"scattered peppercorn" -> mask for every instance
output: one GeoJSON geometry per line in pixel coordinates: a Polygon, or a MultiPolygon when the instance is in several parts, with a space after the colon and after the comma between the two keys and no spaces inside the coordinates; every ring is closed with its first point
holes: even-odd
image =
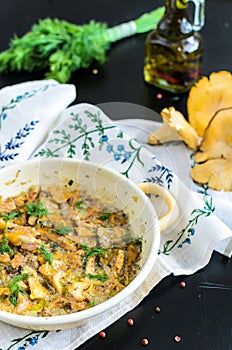
{"type": "Polygon", "coordinates": [[[181,282],[179,283],[181,284],[179,284],[181,288],[185,288],[186,287],[186,283],[183,281],[181,282]]]}
{"type": "Polygon", "coordinates": [[[174,336],[176,337],[174,338],[177,343],[181,342],[182,338],[181,337],[177,335],[178,336],[174,336]]]}
{"type": "Polygon", "coordinates": [[[156,94],[157,99],[162,99],[163,97],[162,93],[157,93],[157,96],[156,94]]]}
{"type": "Polygon", "coordinates": [[[157,306],[155,309],[155,310],[158,314],[161,310],[160,307],[157,306]]]}
{"type": "Polygon", "coordinates": [[[99,334],[100,338],[106,338],[106,333],[103,331],[102,330],[99,334]]]}
{"type": "Polygon", "coordinates": [[[134,320],[130,318],[127,320],[128,325],[133,326],[134,322],[134,320]]]}
{"type": "Polygon", "coordinates": [[[141,340],[141,344],[145,346],[148,345],[149,342],[147,338],[144,338],[141,340]]]}

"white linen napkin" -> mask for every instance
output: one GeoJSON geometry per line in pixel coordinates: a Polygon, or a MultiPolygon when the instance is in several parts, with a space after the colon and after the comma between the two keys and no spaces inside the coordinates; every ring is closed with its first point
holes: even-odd
{"type": "MultiPolygon", "coordinates": [[[[65,157],[83,159],[94,161],[101,165],[113,168],[122,173],[136,183],[146,181],[156,182],[165,187],[173,194],[177,201],[180,210],[178,220],[161,235],[160,254],[149,276],[136,292],[121,303],[120,307],[116,307],[82,326],[57,332],[33,331],[19,329],[0,322],[1,335],[0,342],[0,350],[15,350],[36,349],[51,350],[51,345],[58,350],[73,350],[89,338],[109,325],[140,303],[153,287],[166,276],[172,274],[176,275],[191,274],[205,266],[208,262],[214,249],[221,243],[220,251],[229,256],[228,241],[232,236],[232,230],[220,219],[215,214],[215,206],[214,199],[210,191],[205,187],[200,188],[202,193],[198,195],[192,188],[192,183],[187,180],[182,178],[183,174],[177,163],[173,162],[174,170],[160,160],[158,148],[149,149],[131,137],[97,107],[89,104],[79,104],[65,109],[75,96],[73,86],[59,84],[52,82],[45,92],[44,87],[49,81],[25,83],[0,91],[0,102],[2,127],[7,133],[7,138],[0,132],[1,155],[0,164],[5,167],[13,161],[19,161],[36,157],[65,157]],[[18,130],[24,130],[26,123],[30,126],[33,119],[45,124],[39,133],[34,132],[35,129],[29,130],[23,144],[17,149],[18,156],[4,157],[10,149],[6,146],[7,142],[14,144],[18,130]],[[14,103],[17,96],[25,96],[26,91],[30,97],[21,98],[14,103]],[[4,106],[8,107],[4,116],[4,106]],[[36,91],[35,95],[31,96],[32,92],[36,91]],[[185,184],[191,183],[191,187],[185,184]],[[27,148],[30,147],[30,153],[27,148]]],[[[158,214],[162,214],[162,205],[151,197],[158,214]]],[[[176,142],[172,150],[168,150],[172,155],[172,161],[175,157],[176,142]]],[[[223,193],[219,199],[223,201],[223,193]]]]}
{"type": "Polygon", "coordinates": [[[24,160],[29,158],[32,153],[46,138],[49,130],[54,126],[55,121],[57,124],[58,117],[62,110],[68,106],[76,98],[76,93],[75,86],[70,84],[60,84],[53,80],[47,80],[45,81],[35,81],[17,84],[13,86],[9,86],[5,87],[0,90],[0,167],[24,160]]]}

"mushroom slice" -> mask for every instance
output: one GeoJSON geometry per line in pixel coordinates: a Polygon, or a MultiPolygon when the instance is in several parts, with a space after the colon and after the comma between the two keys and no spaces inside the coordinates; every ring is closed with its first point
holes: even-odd
{"type": "Polygon", "coordinates": [[[178,141],[182,140],[188,147],[194,150],[197,148],[198,142],[198,136],[196,132],[192,126],[188,122],[184,117],[182,113],[176,110],[172,107],[165,108],[161,111],[161,115],[163,119],[163,125],[157,130],[149,134],[148,139],[148,143],[153,145],[173,141],[178,141]]]}
{"type": "Polygon", "coordinates": [[[232,76],[230,72],[224,71],[220,71],[211,73],[209,77],[203,76],[191,89],[189,93],[187,103],[188,119],[193,128],[197,131],[198,135],[202,137],[211,119],[215,114],[218,111],[225,108],[232,107],[232,76]]]}
{"type": "Polygon", "coordinates": [[[200,163],[210,159],[221,159],[219,158],[230,159],[232,162],[232,121],[231,123],[232,117],[232,108],[222,110],[218,111],[214,117],[211,121],[206,129],[204,137],[200,146],[200,151],[196,153],[194,157],[196,162],[200,163]]]}
{"type": "Polygon", "coordinates": [[[231,159],[211,159],[196,166],[191,169],[191,175],[192,179],[198,183],[203,184],[208,184],[208,187],[214,190],[221,191],[221,190],[228,191],[232,191],[232,164],[231,159]]]}

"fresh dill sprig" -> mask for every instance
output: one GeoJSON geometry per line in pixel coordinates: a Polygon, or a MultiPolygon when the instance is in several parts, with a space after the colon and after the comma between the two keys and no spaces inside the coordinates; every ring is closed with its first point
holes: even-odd
{"type": "Polygon", "coordinates": [[[109,218],[111,214],[112,213],[105,213],[101,215],[98,217],[99,220],[104,221],[108,219],[109,219],[109,218]]]}
{"type": "Polygon", "coordinates": [[[43,256],[44,259],[49,262],[50,265],[54,264],[53,263],[54,257],[53,255],[49,250],[44,244],[41,244],[38,250],[43,256]]]}
{"type": "Polygon", "coordinates": [[[24,294],[25,294],[25,292],[20,286],[18,283],[18,282],[26,280],[30,275],[29,273],[24,273],[22,274],[17,276],[13,278],[12,282],[8,282],[8,287],[10,291],[9,301],[15,306],[19,305],[18,304],[18,297],[19,293],[24,294]]]}
{"type": "Polygon", "coordinates": [[[0,254],[8,253],[11,257],[12,256],[14,255],[14,251],[13,250],[8,243],[8,241],[7,237],[5,237],[1,239],[0,244],[0,254]]]}
{"type": "Polygon", "coordinates": [[[76,209],[82,210],[83,209],[87,209],[87,205],[85,204],[83,200],[78,200],[75,204],[76,209]]]}
{"type": "Polygon", "coordinates": [[[99,281],[104,282],[107,280],[107,276],[105,275],[101,275],[99,274],[95,275],[88,273],[86,276],[91,280],[95,280],[99,281]]]}
{"type": "Polygon", "coordinates": [[[86,245],[80,245],[80,249],[81,247],[84,251],[85,249],[86,257],[91,256],[98,256],[96,255],[104,256],[107,250],[107,248],[95,248],[97,247],[90,248],[86,245]]]}
{"type": "Polygon", "coordinates": [[[39,218],[45,215],[48,215],[48,209],[45,207],[43,202],[37,203],[32,202],[32,203],[27,204],[26,207],[27,214],[31,216],[35,216],[35,217],[39,218]]]}
{"type": "Polygon", "coordinates": [[[19,71],[24,71],[31,72],[40,70],[45,72],[45,78],[54,79],[62,83],[69,81],[73,72],[81,68],[88,68],[93,62],[104,63],[107,58],[106,54],[112,43],[131,35],[147,32],[155,28],[164,12],[164,5],[148,13],[146,13],[134,20],[133,27],[130,21],[108,29],[107,23],[100,23],[93,20],[86,24],[76,25],[64,20],[47,18],[41,20],[30,29],[25,35],[20,38],[15,35],[11,40],[8,49],[0,53],[0,72],[19,71]]]}
{"type": "Polygon", "coordinates": [[[2,217],[6,223],[6,226],[5,231],[8,231],[8,225],[9,221],[14,219],[14,218],[19,216],[20,214],[20,212],[18,211],[12,211],[14,212],[3,214],[4,213],[0,213],[0,217],[2,217]]]}

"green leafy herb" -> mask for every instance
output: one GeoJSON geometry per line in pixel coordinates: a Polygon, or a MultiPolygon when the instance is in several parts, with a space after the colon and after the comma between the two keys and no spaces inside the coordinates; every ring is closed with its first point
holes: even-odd
{"type": "Polygon", "coordinates": [[[19,216],[20,214],[20,212],[18,211],[13,211],[13,212],[5,214],[1,213],[0,212],[0,217],[4,217],[3,218],[6,223],[6,226],[5,231],[8,231],[8,223],[9,221],[14,219],[14,218],[19,216]]]}
{"type": "Polygon", "coordinates": [[[109,218],[111,214],[110,213],[106,213],[102,215],[97,218],[103,221],[107,220],[109,218]]]}
{"type": "Polygon", "coordinates": [[[15,211],[10,213],[4,214],[0,214],[1,217],[3,217],[4,221],[8,221],[13,219],[18,216],[19,216],[20,213],[17,211],[15,211]]]}
{"type": "Polygon", "coordinates": [[[18,304],[18,297],[19,293],[24,294],[25,294],[25,292],[20,286],[18,283],[18,282],[26,280],[30,275],[29,273],[24,273],[24,274],[17,276],[13,278],[12,282],[8,282],[8,286],[11,294],[10,293],[9,299],[11,303],[15,306],[19,305],[18,304]]]}
{"type": "Polygon", "coordinates": [[[102,64],[106,61],[106,53],[112,43],[128,36],[138,33],[143,33],[155,29],[156,25],[164,13],[164,7],[162,6],[149,13],[146,13],[133,21],[135,30],[131,30],[131,23],[125,24],[110,28],[104,23],[99,23],[92,20],[88,24],[78,25],[62,20],[47,18],[40,20],[38,24],[33,25],[31,29],[27,30],[27,34],[20,38],[16,36],[12,38],[8,50],[4,51],[0,54],[0,72],[15,71],[20,71],[22,70],[30,72],[38,70],[42,70],[46,71],[45,77],[51,79],[55,79],[60,82],[65,83],[71,78],[71,74],[80,68],[86,68],[96,61],[102,64]]]}
{"type": "Polygon", "coordinates": [[[90,279],[93,280],[97,280],[103,282],[105,282],[107,280],[107,276],[98,274],[98,275],[89,274],[85,275],[90,279]]]}
{"type": "Polygon", "coordinates": [[[134,243],[138,248],[139,246],[139,251],[141,254],[142,250],[143,243],[143,239],[144,238],[141,237],[137,238],[134,242],[134,243]]]}
{"type": "Polygon", "coordinates": [[[28,215],[34,216],[39,218],[45,215],[48,215],[48,211],[46,207],[45,207],[43,202],[37,203],[36,203],[33,202],[26,205],[26,210],[28,215]]]}
{"type": "Polygon", "coordinates": [[[87,207],[83,201],[84,200],[80,200],[76,202],[75,205],[76,209],[86,209],[87,207]]]}
{"type": "Polygon", "coordinates": [[[57,228],[52,229],[53,232],[61,236],[65,236],[74,231],[73,227],[67,226],[65,226],[61,224],[56,227],[57,228]]]}
{"type": "Polygon", "coordinates": [[[41,244],[39,249],[38,249],[39,251],[43,256],[46,261],[48,261],[51,266],[52,264],[54,259],[53,255],[49,250],[44,244],[41,244]]]}
{"type": "Polygon", "coordinates": [[[6,237],[4,237],[0,242],[0,254],[8,253],[11,257],[12,256],[14,255],[14,251],[13,250],[8,243],[8,241],[6,237]]]}
{"type": "Polygon", "coordinates": [[[86,245],[80,245],[81,248],[85,250],[87,258],[89,256],[95,256],[99,255],[104,256],[107,250],[107,248],[102,248],[100,249],[95,247],[91,248],[90,248],[86,245]]]}
{"type": "Polygon", "coordinates": [[[96,305],[96,301],[94,297],[90,302],[89,305],[92,307],[96,305]]]}

